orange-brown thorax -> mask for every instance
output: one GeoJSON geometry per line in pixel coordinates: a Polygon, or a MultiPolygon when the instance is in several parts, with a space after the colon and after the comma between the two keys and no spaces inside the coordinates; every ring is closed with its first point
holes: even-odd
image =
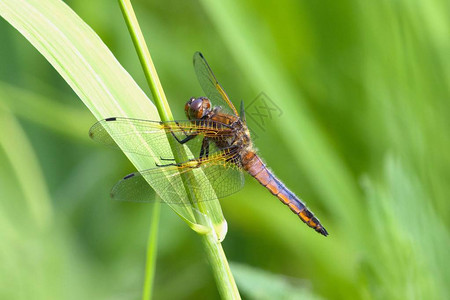
{"type": "Polygon", "coordinates": [[[218,129],[217,138],[213,137],[208,137],[208,139],[212,140],[219,149],[225,149],[226,152],[233,155],[231,162],[238,164],[241,168],[242,164],[242,157],[249,151],[253,151],[250,135],[247,125],[237,116],[221,112],[221,107],[217,106],[211,109],[211,103],[209,99],[205,97],[200,97],[198,98],[192,98],[185,104],[185,113],[190,120],[210,120],[216,122],[215,125],[219,124],[222,125],[218,129]]]}

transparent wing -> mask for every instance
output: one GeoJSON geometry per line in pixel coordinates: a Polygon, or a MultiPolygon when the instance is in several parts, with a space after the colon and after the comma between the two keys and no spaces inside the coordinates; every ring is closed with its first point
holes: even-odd
{"type": "Polygon", "coordinates": [[[133,173],[125,177],[114,186],[111,192],[111,198],[122,201],[145,202],[152,202],[161,199],[165,202],[181,205],[190,205],[191,203],[186,192],[185,188],[188,188],[193,196],[192,202],[205,201],[226,197],[240,190],[244,184],[244,176],[242,171],[234,164],[221,159],[212,158],[201,162],[197,161],[192,161],[182,164],[155,168],[133,173]],[[197,163],[199,163],[198,167],[191,167],[197,163]]]}
{"type": "Polygon", "coordinates": [[[202,88],[206,95],[211,101],[214,106],[221,106],[224,113],[233,115],[238,116],[238,112],[221,86],[217,80],[211,69],[203,56],[200,52],[195,52],[193,59],[194,67],[197,77],[202,88]]]}
{"type": "MultiPolygon", "coordinates": [[[[204,138],[213,138],[217,141],[224,139],[229,138],[233,133],[229,126],[221,123],[209,120],[163,122],[135,119],[115,117],[106,119],[99,121],[92,126],[89,132],[90,137],[94,140],[105,145],[116,148],[118,147],[115,140],[120,141],[120,146],[123,151],[158,158],[169,159],[173,158],[173,154],[167,140],[168,136],[174,135],[180,141],[191,135],[196,134],[197,136],[186,143],[192,154],[189,159],[199,156],[204,138]]],[[[220,150],[213,143],[210,143],[210,155],[220,150]]]]}

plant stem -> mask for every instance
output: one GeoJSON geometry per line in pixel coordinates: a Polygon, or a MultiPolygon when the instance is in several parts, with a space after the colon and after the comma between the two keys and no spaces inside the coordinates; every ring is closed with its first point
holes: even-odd
{"type": "MultiPolygon", "coordinates": [[[[162,121],[172,121],[173,117],[158,76],[133,9],[130,0],[119,0],[119,3],[134,44],[157,108],[162,121]]],[[[208,226],[211,230],[202,235],[203,244],[213,271],[216,282],[220,293],[223,299],[241,299],[235,282],[229,267],[224,251],[207,214],[202,208],[202,206],[195,206],[194,213],[197,213],[197,220],[208,226]]],[[[147,282],[152,280],[153,276],[147,273],[154,272],[155,251],[149,249],[147,253],[146,283],[144,289],[144,297],[150,297],[152,284],[147,282]]],[[[152,229],[150,234],[149,241],[152,237],[152,232],[157,230],[157,221],[156,224],[152,224],[152,229]]],[[[179,162],[179,151],[173,151],[174,157],[179,162]]],[[[172,150],[178,145],[171,144],[172,150]]],[[[188,195],[190,191],[186,189],[188,195]]]]}
{"type": "Polygon", "coordinates": [[[212,268],[215,279],[217,285],[222,299],[241,299],[239,292],[232,274],[226,257],[221,244],[216,236],[212,230],[211,232],[202,236],[202,241],[204,245],[205,250],[208,256],[208,260],[212,268]]]}
{"type": "Polygon", "coordinates": [[[147,252],[146,259],[147,257],[145,272],[145,276],[143,294],[142,300],[151,299],[152,295],[153,288],[154,276],[156,264],[157,245],[158,233],[158,228],[160,213],[160,203],[156,202],[153,207],[150,230],[147,245],[147,252]]]}
{"type": "Polygon", "coordinates": [[[169,121],[174,120],[168,103],[152,60],[150,54],[133,9],[130,0],[119,0],[119,3],[136,50],[149,86],[154,99],[154,103],[157,108],[160,117],[162,121],[169,121]]]}

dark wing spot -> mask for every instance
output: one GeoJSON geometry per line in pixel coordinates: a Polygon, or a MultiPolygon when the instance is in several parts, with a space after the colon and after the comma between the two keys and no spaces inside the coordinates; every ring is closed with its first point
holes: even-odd
{"type": "Polygon", "coordinates": [[[106,118],[105,121],[115,121],[118,119],[115,117],[109,117],[111,118],[106,118]]]}
{"type": "Polygon", "coordinates": [[[132,173],[128,175],[123,178],[125,180],[135,176],[135,173],[132,173]]]}

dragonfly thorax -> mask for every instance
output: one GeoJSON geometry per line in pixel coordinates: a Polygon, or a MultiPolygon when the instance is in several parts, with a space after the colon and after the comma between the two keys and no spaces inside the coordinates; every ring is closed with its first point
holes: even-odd
{"type": "Polygon", "coordinates": [[[196,119],[201,119],[208,115],[210,113],[211,109],[211,102],[208,98],[204,97],[201,97],[197,98],[193,97],[186,103],[185,107],[185,111],[187,118],[191,120],[196,119]]]}

